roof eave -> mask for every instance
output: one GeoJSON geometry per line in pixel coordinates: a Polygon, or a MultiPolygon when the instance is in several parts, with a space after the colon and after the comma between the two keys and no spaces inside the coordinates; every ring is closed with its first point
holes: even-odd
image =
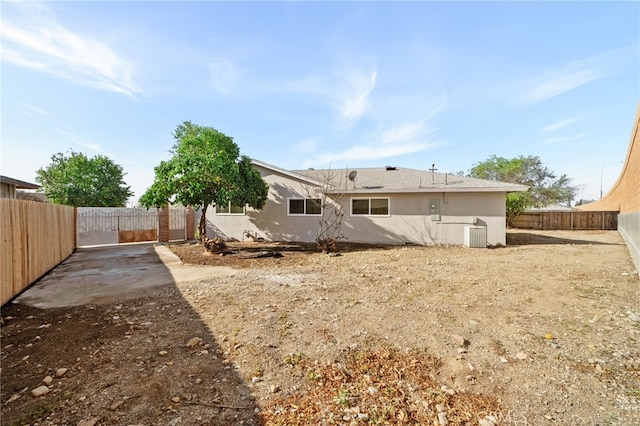
{"type": "Polygon", "coordinates": [[[321,182],[310,178],[298,173],[283,169],[278,167],[255,159],[251,159],[252,164],[272,171],[295,179],[303,181],[315,186],[324,186],[321,182]]]}
{"type": "Polygon", "coordinates": [[[503,192],[507,193],[520,192],[525,192],[528,190],[528,186],[515,185],[516,186],[494,187],[479,188],[477,187],[454,187],[448,186],[421,188],[352,188],[345,191],[345,190],[336,189],[327,191],[327,193],[341,193],[345,192],[350,193],[416,193],[434,193],[453,192],[464,193],[475,192],[479,193],[494,192],[503,192]]]}

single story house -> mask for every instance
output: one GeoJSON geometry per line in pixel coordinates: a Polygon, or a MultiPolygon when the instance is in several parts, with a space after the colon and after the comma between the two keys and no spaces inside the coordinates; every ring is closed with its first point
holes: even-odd
{"type": "Polygon", "coordinates": [[[40,188],[40,185],[34,184],[5,176],[0,176],[0,198],[7,198],[16,199],[16,189],[29,189],[31,190],[40,188]]]}
{"type": "Polygon", "coordinates": [[[247,240],[253,238],[276,241],[314,242],[318,234],[321,218],[331,216],[329,210],[342,212],[341,234],[348,242],[369,243],[436,245],[445,244],[468,245],[469,233],[481,230],[480,238],[487,245],[506,245],[506,226],[505,203],[507,193],[527,191],[528,187],[523,185],[491,181],[421,170],[393,167],[289,171],[254,159],[253,164],[269,187],[269,194],[265,206],[259,211],[243,206],[217,206],[207,209],[207,236],[225,239],[247,240]]]}

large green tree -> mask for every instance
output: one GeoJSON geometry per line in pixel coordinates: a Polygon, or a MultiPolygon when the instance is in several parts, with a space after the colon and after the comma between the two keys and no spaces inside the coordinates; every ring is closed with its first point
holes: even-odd
{"type": "Polygon", "coordinates": [[[122,168],[107,157],[99,155],[89,159],[85,154],[71,151],[68,156],[58,152],[51,157],[51,163],[46,167],[38,170],[36,180],[41,186],[41,190],[49,201],[56,203],[78,207],[121,207],[126,205],[126,201],[133,193],[123,180],[124,174],[122,168]]]}
{"type": "Polygon", "coordinates": [[[468,175],[477,178],[522,184],[529,186],[529,191],[522,193],[512,193],[507,195],[506,204],[507,220],[510,222],[527,208],[534,207],[542,207],[552,204],[570,204],[577,192],[577,187],[571,185],[571,179],[564,174],[558,176],[544,165],[538,156],[520,156],[508,159],[494,155],[482,162],[474,164],[468,175]]]}
{"type": "Polygon", "coordinates": [[[161,162],[155,169],[155,180],[139,201],[145,207],[161,207],[167,204],[175,204],[190,205],[196,208],[203,208],[198,228],[199,240],[203,240],[206,234],[206,212],[209,205],[221,204],[225,205],[230,202],[234,205],[248,205],[259,210],[265,205],[269,189],[257,170],[253,168],[251,161],[247,156],[240,156],[240,150],[232,138],[212,128],[198,125],[186,121],[177,126],[173,135],[175,142],[169,152],[173,155],[169,160],[161,162]]]}

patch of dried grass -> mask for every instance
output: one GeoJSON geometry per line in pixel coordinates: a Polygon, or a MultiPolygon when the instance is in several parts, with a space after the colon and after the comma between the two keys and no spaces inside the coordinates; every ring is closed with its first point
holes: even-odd
{"type": "Polygon", "coordinates": [[[261,419],[265,425],[354,424],[417,425],[434,424],[438,414],[436,404],[443,404],[450,425],[474,424],[488,412],[496,412],[501,408],[493,396],[465,393],[454,393],[439,386],[435,378],[441,364],[439,360],[422,351],[411,351],[403,352],[387,346],[372,349],[349,351],[346,355],[344,364],[321,365],[306,358],[301,358],[293,367],[304,370],[309,384],[309,390],[275,399],[261,411],[261,419]]]}

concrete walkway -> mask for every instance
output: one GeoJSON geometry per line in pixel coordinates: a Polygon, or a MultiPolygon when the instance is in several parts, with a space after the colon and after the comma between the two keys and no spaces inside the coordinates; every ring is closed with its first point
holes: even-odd
{"type": "Polygon", "coordinates": [[[181,282],[234,275],[237,271],[231,268],[193,265],[183,265],[180,259],[166,247],[152,243],[133,244],[78,248],[72,255],[12,302],[44,309],[50,308],[76,306],[88,304],[114,303],[120,300],[135,297],[148,290],[181,282]]]}

